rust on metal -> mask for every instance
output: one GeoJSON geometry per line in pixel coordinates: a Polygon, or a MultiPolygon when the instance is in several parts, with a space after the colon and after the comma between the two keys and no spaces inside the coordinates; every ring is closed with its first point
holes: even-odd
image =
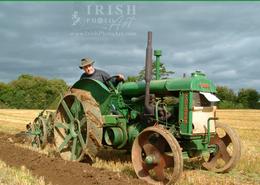
{"type": "Polygon", "coordinates": [[[210,88],[209,84],[204,83],[199,85],[201,86],[199,87],[204,88],[210,88]]]}
{"type": "Polygon", "coordinates": [[[101,143],[96,136],[97,135],[93,133],[91,129],[89,132],[89,136],[92,141],[93,141],[95,145],[100,147],[103,145],[101,143]]]}
{"type": "Polygon", "coordinates": [[[184,93],[184,124],[187,124],[188,122],[188,110],[189,112],[188,108],[189,102],[188,96],[188,93],[184,93]]]}
{"type": "MultiPolygon", "coordinates": [[[[234,168],[238,161],[239,161],[241,153],[241,148],[238,135],[237,136],[236,132],[226,125],[218,122],[216,122],[216,128],[220,129],[225,132],[225,136],[221,137],[217,131],[216,135],[212,138],[211,137],[210,144],[213,145],[217,145],[218,149],[217,153],[211,153],[208,159],[203,164],[204,167],[209,170],[216,172],[225,172],[229,171],[234,168]]],[[[223,134],[222,132],[221,135],[223,134]]]]}

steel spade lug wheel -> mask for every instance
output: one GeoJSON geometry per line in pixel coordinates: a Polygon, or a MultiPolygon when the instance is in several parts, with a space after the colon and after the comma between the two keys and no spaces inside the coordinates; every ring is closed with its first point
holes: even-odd
{"type": "Polygon", "coordinates": [[[241,146],[239,137],[236,133],[235,131],[225,124],[217,122],[215,126],[216,126],[216,134],[210,141],[210,145],[216,145],[217,147],[217,152],[213,153],[210,154],[207,158],[207,159],[204,158],[205,162],[201,165],[208,170],[220,173],[224,173],[229,171],[233,169],[238,162],[240,158],[241,152],[241,146]]]}
{"type": "Polygon", "coordinates": [[[44,149],[47,144],[48,132],[46,119],[41,116],[38,117],[34,119],[32,126],[32,133],[34,133],[32,144],[33,145],[39,148],[44,149]]]}
{"type": "Polygon", "coordinates": [[[132,149],[132,162],[136,173],[139,178],[151,184],[172,184],[176,182],[179,178],[182,172],[183,168],[183,162],[181,149],[177,141],[171,133],[165,129],[158,126],[156,127],[149,127],[143,130],[134,141],[132,149]]]}
{"type": "Polygon", "coordinates": [[[101,114],[98,105],[90,93],[77,89],[71,89],[72,93],[68,93],[62,100],[57,110],[56,115],[54,119],[54,136],[55,144],[60,155],[64,160],[80,161],[86,158],[93,162],[98,151],[99,147],[101,147],[102,135],[102,123],[101,114]]]}

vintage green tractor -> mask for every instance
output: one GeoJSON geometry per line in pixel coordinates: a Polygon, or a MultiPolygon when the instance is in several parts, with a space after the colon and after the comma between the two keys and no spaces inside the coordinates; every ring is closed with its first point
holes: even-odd
{"type": "Polygon", "coordinates": [[[229,172],[239,161],[241,151],[240,140],[235,131],[225,124],[217,122],[215,103],[220,100],[214,95],[216,87],[203,73],[196,71],[188,77],[165,79],[160,79],[159,71],[161,51],[155,49],[156,63],[156,79],[152,81],[152,62],[153,58],[152,39],[152,33],[148,31],[148,39],[146,53],[145,81],[135,82],[121,82],[117,85],[113,85],[113,76],[104,84],[99,81],[88,79],[78,80],[64,96],[54,114],[40,115],[35,120],[30,128],[30,132],[34,137],[34,142],[43,149],[48,141],[52,141],[60,155],[64,160],[80,161],[85,159],[94,162],[96,156],[102,147],[107,146],[117,149],[124,149],[131,150],[132,161],[134,169],[138,177],[152,184],[174,184],[179,178],[183,169],[183,159],[198,157],[205,159],[202,165],[205,169],[217,172],[229,172]]]}

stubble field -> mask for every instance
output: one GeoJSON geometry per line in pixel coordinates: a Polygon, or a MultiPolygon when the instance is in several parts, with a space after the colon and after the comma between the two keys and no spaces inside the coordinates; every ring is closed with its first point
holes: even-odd
{"type": "MultiPolygon", "coordinates": [[[[43,151],[36,150],[32,148],[27,144],[22,142],[14,135],[25,130],[25,125],[38,115],[41,110],[26,110],[0,109],[0,184],[42,184],[79,184],[80,180],[88,184],[146,184],[136,178],[132,165],[129,154],[111,151],[108,155],[107,152],[98,158],[96,163],[91,166],[83,163],[73,163],[65,162],[58,157],[48,148],[43,151]],[[66,163],[66,169],[64,169],[63,163],[66,163]],[[40,171],[38,168],[44,168],[40,171]],[[23,151],[23,154],[18,153],[23,151]],[[59,164],[61,167],[59,170],[59,164]]],[[[242,147],[242,152],[241,159],[237,167],[227,174],[216,174],[202,169],[197,165],[188,161],[184,161],[184,170],[181,178],[178,184],[182,185],[201,184],[236,184],[240,185],[249,184],[260,184],[260,110],[218,110],[217,115],[220,119],[220,122],[226,123],[236,130],[240,136],[242,147]]]]}

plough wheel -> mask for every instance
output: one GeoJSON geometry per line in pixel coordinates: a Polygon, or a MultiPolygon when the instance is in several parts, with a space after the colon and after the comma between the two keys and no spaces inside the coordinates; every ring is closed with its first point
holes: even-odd
{"type": "Polygon", "coordinates": [[[239,137],[236,133],[235,131],[225,124],[219,123],[217,121],[216,126],[216,134],[210,141],[210,145],[216,145],[217,147],[217,152],[213,153],[212,152],[202,165],[208,170],[216,172],[220,172],[224,173],[229,171],[235,167],[235,166],[238,162],[240,158],[241,152],[241,146],[239,137]]]}
{"type": "Polygon", "coordinates": [[[179,178],[182,172],[183,168],[183,162],[181,149],[176,139],[172,135],[169,131],[158,126],[159,127],[149,127],[143,130],[134,141],[132,149],[132,162],[136,173],[139,178],[144,180],[152,184],[172,184],[176,182],[179,178]]]}
{"type": "Polygon", "coordinates": [[[35,118],[32,125],[32,132],[36,134],[34,136],[33,138],[32,145],[42,149],[44,149],[47,143],[48,131],[46,123],[46,119],[40,116],[36,118],[35,118]]]}
{"type": "Polygon", "coordinates": [[[84,91],[77,89],[71,89],[71,93],[69,93],[62,99],[60,104],[57,110],[55,119],[54,120],[54,136],[55,144],[60,155],[64,160],[80,161],[86,158],[92,162],[93,162],[97,153],[102,141],[102,119],[98,104],[96,102],[89,92],[84,91]]]}

